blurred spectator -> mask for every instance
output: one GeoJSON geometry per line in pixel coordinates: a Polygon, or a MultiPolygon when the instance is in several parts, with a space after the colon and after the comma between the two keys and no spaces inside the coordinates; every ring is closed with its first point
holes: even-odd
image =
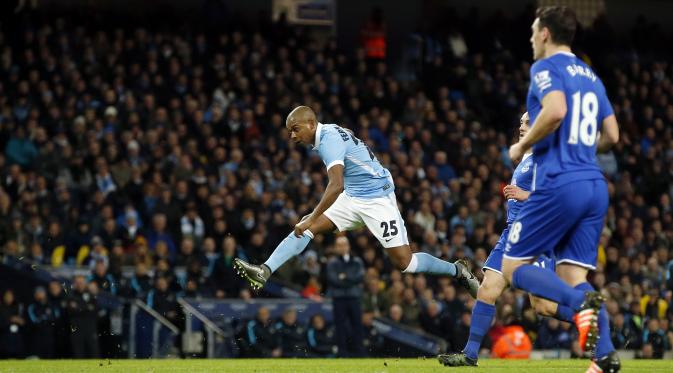
{"type": "Polygon", "coordinates": [[[148,269],[145,263],[137,263],[135,267],[135,272],[133,276],[129,281],[130,295],[135,298],[142,299],[146,299],[147,294],[152,288],[152,277],[148,274],[148,269]]]}
{"type": "Polygon", "coordinates": [[[403,312],[403,316],[402,323],[409,326],[414,327],[420,326],[420,322],[419,318],[420,312],[420,306],[417,298],[413,290],[414,289],[405,289],[403,295],[402,303],[401,305],[403,312]]]}
{"type": "Polygon", "coordinates": [[[26,320],[22,317],[24,310],[22,304],[16,302],[13,291],[9,289],[3,293],[2,303],[0,306],[0,355],[4,358],[20,358],[24,357],[24,333],[26,324],[26,320]]]}
{"type": "Polygon", "coordinates": [[[152,223],[153,230],[148,234],[148,242],[150,249],[155,249],[158,244],[161,243],[165,244],[168,251],[169,258],[173,261],[177,254],[177,249],[174,241],[171,235],[167,230],[167,218],[165,214],[158,213],[153,216],[152,223]]]}
{"type": "Polygon", "coordinates": [[[541,325],[538,330],[538,334],[534,346],[539,349],[567,349],[569,348],[573,338],[572,333],[570,332],[568,323],[563,323],[556,319],[552,318],[548,318],[543,320],[541,325]]]}
{"type": "MultiPolygon", "coordinates": [[[[452,338],[455,321],[449,318],[447,313],[442,311],[440,303],[433,301],[428,303],[424,311],[419,315],[420,325],[425,332],[444,339],[451,343],[454,343],[452,338]]],[[[459,345],[451,345],[455,348],[459,345]]]]}
{"type": "Polygon", "coordinates": [[[630,313],[626,313],[627,320],[626,327],[629,331],[629,335],[634,335],[638,336],[637,339],[633,338],[631,339],[633,342],[631,348],[640,349],[642,345],[642,338],[644,327],[645,321],[641,314],[641,309],[640,305],[637,301],[633,301],[630,306],[630,313]]]}
{"type": "Polygon", "coordinates": [[[393,304],[390,308],[387,315],[389,319],[398,324],[402,324],[403,319],[404,315],[403,312],[404,312],[401,306],[397,304],[393,304]]]}
{"type": "Polygon", "coordinates": [[[148,306],[172,323],[176,324],[178,320],[179,305],[177,301],[177,297],[175,293],[169,290],[169,285],[168,280],[164,277],[158,276],[155,280],[155,287],[151,290],[148,293],[146,302],[148,306]]]}
{"type": "Polygon", "coordinates": [[[257,313],[256,319],[249,321],[243,331],[244,337],[239,340],[242,342],[242,349],[246,357],[281,357],[282,353],[279,336],[276,332],[276,328],[271,323],[269,311],[266,307],[260,307],[257,313]]]}
{"type": "Polygon", "coordinates": [[[619,313],[614,316],[611,323],[610,327],[611,331],[611,339],[615,348],[619,349],[623,349],[639,345],[640,335],[625,323],[625,318],[623,314],[619,313]]]}
{"type": "Polygon", "coordinates": [[[506,359],[528,359],[532,350],[532,344],[530,339],[521,326],[517,325],[511,325],[506,327],[503,336],[496,341],[493,346],[492,356],[494,357],[506,359]]]}
{"type": "Polygon", "coordinates": [[[60,316],[60,307],[56,307],[48,301],[46,290],[42,287],[37,287],[34,293],[34,302],[29,305],[27,309],[27,313],[30,324],[30,338],[31,350],[37,357],[45,359],[54,358],[54,351],[56,344],[56,323],[60,316]]]}
{"type": "Polygon", "coordinates": [[[84,276],[79,275],[74,278],[72,291],[67,298],[67,309],[69,324],[70,339],[73,357],[78,358],[95,358],[99,356],[98,332],[97,318],[98,312],[97,299],[87,286],[84,276]]]}
{"type": "Polygon", "coordinates": [[[318,357],[332,357],[336,355],[337,349],[335,342],[335,335],[334,328],[327,326],[324,317],[320,314],[316,314],[311,317],[309,326],[307,330],[307,339],[309,348],[312,355],[318,357]]]}
{"type": "Polygon", "coordinates": [[[659,320],[655,318],[648,320],[647,327],[643,333],[643,337],[642,339],[645,346],[651,346],[652,352],[651,358],[659,359],[663,358],[664,351],[670,349],[670,345],[671,341],[669,341],[665,331],[660,327],[659,320]]]}
{"type": "Polygon", "coordinates": [[[241,287],[241,278],[237,275],[233,265],[233,260],[239,255],[236,240],[230,236],[224,239],[222,254],[215,260],[210,278],[211,286],[215,291],[216,298],[233,298],[238,297],[241,287]]]}
{"type": "Polygon", "coordinates": [[[85,265],[89,266],[93,271],[99,262],[103,263],[104,268],[108,268],[109,264],[109,256],[108,250],[105,246],[104,248],[102,239],[98,236],[94,236],[91,240],[91,251],[86,254],[87,256],[85,261],[85,265]]]}
{"type": "Polygon", "coordinates": [[[366,24],[362,28],[360,32],[365,55],[368,59],[375,60],[383,60],[386,56],[386,26],[383,17],[383,10],[378,7],[373,9],[366,24]]]}
{"type": "Polygon", "coordinates": [[[70,334],[69,326],[66,318],[67,298],[62,286],[58,281],[51,281],[48,288],[49,296],[49,305],[54,311],[55,315],[57,315],[54,321],[54,340],[55,344],[54,351],[54,357],[61,358],[68,357],[70,354],[70,343],[64,343],[64,341],[69,342],[70,334]]]}
{"type": "Polygon", "coordinates": [[[205,234],[205,226],[203,221],[198,214],[195,203],[193,202],[187,205],[187,210],[186,214],[182,217],[180,221],[181,229],[181,233],[183,237],[187,238],[191,238],[195,243],[198,247],[202,241],[205,234]]]}
{"type": "Polygon", "coordinates": [[[374,315],[370,312],[365,312],[362,316],[362,323],[364,327],[364,345],[366,350],[370,356],[376,356],[380,354],[384,350],[385,346],[385,340],[383,336],[379,333],[377,329],[373,327],[374,315]]]}
{"type": "Polygon", "coordinates": [[[87,278],[87,282],[95,282],[99,290],[106,291],[113,295],[117,295],[118,287],[116,279],[110,274],[109,274],[104,261],[100,260],[95,262],[95,266],[92,272],[94,272],[87,278]]]}
{"type": "Polygon", "coordinates": [[[195,244],[193,238],[185,237],[181,242],[180,247],[180,251],[175,262],[175,266],[187,267],[191,261],[199,261],[198,255],[195,251],[195,244]]]}
{"type": "Polygon", "coordinates": [[[364,312],[372,312],[376,317],[381,316],[383,312],[388,310],[390,306],[390,302],[387,295],[381,292],[381,284],[378,278],[370,276],[365,281],[366,290],[363,295],[362,306],[364,312]]]}
{"type": "Polygon", "coordinates": [[[298,324],[296,310],[290,307],[283,312],[281,319],[275,326],[276,332],[280,338],[280,344],[282,352],[282,357],[307,357],[308,355],[307,336],[305,327],[298,324]]]}
{"type": "MultiPolygon", "coordinates": [[[[463,311],[460,316],[451,332],[451,338],[450,342],[453,349],[460,348],[457,346],[464,346],[469,338],[469,328],[471,324],[471,313],[467,311],[463,311]]],[[[495,342],[493,348],[494,353],[497,347],[496,346],[497,342],[495,342]]],[[[507,335],[507,330],[504,335],[507,335]]],[[[524,329],[519,327],[522,331],[524,329]]]]}
{"type": "Polygon", "coordinates": [[[665,318],[666,313],[668,306],[665,300],[659,298],[659,290],[655,288],[649,290],[647,295],[643,296],[641,300],[640,299],[641,313],[647,318],[665,318]]]}
{"type": "Polygon", "coordinates": [[[327,263],[328,295],[332,297],[334,310],[334,317],[339,357],[353,356],[358,357],[364,355],[363,344],[362,307],[361,303],[362,291],[361,285],[364,277],[364,266],[360,258],[350,255],[350,244],[346,236],[341,236],[336,239],[334,250],[336,255],[327,263]]]}

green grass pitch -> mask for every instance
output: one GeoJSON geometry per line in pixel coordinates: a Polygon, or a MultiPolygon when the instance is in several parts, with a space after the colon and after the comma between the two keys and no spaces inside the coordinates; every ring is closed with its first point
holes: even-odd
{"type": "MultiPolygon", "coordinates": [[[[453,368],[443,367],[435,359],[379,359],[252,359],[154,360],[60,360],[0,361],[0,373],[31,373],[35,372],[64,373],[149,373],[176,372],[195,373],[228,372],[236,373],[249,372],[261,373],[304,372],[352,372],[356,373],[365,372],[391,373],[396,372],[476,372],[514,372],[518,373],[549,372],[584,372],[589,364],[589,360],[510,361],[481,359],[479,368],[453,368]]],[[[673,372],[673,361],[661,360],[631,360],[623,362],[622,372],[673,372]]]]}

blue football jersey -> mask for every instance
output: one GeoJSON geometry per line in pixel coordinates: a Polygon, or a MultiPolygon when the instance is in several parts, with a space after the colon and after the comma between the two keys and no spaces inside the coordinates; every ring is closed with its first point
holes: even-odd
{"type": "MultiPolygon", "coordinates": [[[[529,154],[526,154],[523,158],[514,171],[510,185],[514,185],[526,191],[531,191],[532,183],[533,183],[534,167],[533,157],[529,154]]],[[[507,225],[509,226],[516,218],[524,202],[525,201],[518,201],[514,199],[508,199],[507,204],[507,225]]]]}
{"type": "Polygon", "coordinates": [[[328,169],[336,164],[344,165],[344,190],[346,194],[353,197],[368,198],[382,197],[394,191],[394,184],[390,172],[380,164],[378,160],[364,142],[354,136],[352,132],[334,124],[325,124],[319,123],[316,132],[315,146],[322,160],[328,169]]]}
{"type": "Polygon", "coordinates": [[[597,163],[596,154],[597,138],[604,119],[614,113],[606,93],[604,85],[591,68],[573,54],[565,52],[560,52],[538,61],[531,68],[531,81],[527,99],[527,107],[532,127],[541,109],[541,103],[545,95],[553,91],[562,91],[565,95],[567,106],[567,113],[558,129],[533,146],[533,151],[536,167],[535,182],[532,187],[532,191],[558,187],[576,180],[587,180],[604,178],[597,163]]]}

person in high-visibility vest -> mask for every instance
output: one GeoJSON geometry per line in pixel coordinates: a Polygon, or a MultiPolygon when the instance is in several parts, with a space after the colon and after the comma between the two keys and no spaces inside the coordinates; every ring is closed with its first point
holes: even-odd
{"type": "Polygon", "coordinates": [[[504,334],[494,343],[492,350],[492,357],[496,358],[511,359],[528,359],[532,350],[532,344],[530,339],[521,326],[517,325],[512,325],[504,328],[504,334]]]}
{"type": "Polygon", "coordinates": [[[379,8],[375,8],[372,13],[369,19],[361,31],[361,38],[362,44],[365,50],[365,54],[368,59],[385,59],[386,55],[386,28],[383,19],[383,11],[379,8]]]}

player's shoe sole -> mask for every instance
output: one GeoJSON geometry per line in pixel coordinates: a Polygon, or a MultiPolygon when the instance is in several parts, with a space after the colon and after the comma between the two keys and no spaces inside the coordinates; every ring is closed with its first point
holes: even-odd
{"type": "Polygon", "coordinates": [[[616,373],[620,372],[621,367],[621,363],[618,355],[616,351],[614,351],[600,359],[593,360],[585,373],[616,373]]]}
{"type": "Polygon", "coordinates": [[[262,266],[254,265],[246,262],[240,259],[236,258],[233,265],[238,275],[245,279],[250,285],[254,290],[258,290],[262,288],[267,280],[268,276],[265,276],[265,272],[262,266]]]}
{"type": "Polygon", "coordinates": [[[437,356],[439,362],[445,366],[455,367],[464,366],[471,366],[475,367],[478,366],[476,359],[472,359],[468,357],[463,353],[453,353],[449,354],[441,354],[437,356]]]}
{"type": "Polygon", "coordinates": [[[599,336],[598,329],[598,316],[604,299],[602,295],[595,291],[585,292],[585,300],[582,304],[579,312],[574,315],[574,320],[579,333],[579,344],[583,351],[594,351],[599,336]]]}
{"type": "Polygon", "coordinates": [[[456,278],[460,285],[469,291],[470,295],[475,299],[477,298],[477,294],[479,287],[479,282],[478,280],[471,271],[471,265],[469,261],[465,259],[459,259],[454,263],[457,268],[457,274],[456,278]]]}

